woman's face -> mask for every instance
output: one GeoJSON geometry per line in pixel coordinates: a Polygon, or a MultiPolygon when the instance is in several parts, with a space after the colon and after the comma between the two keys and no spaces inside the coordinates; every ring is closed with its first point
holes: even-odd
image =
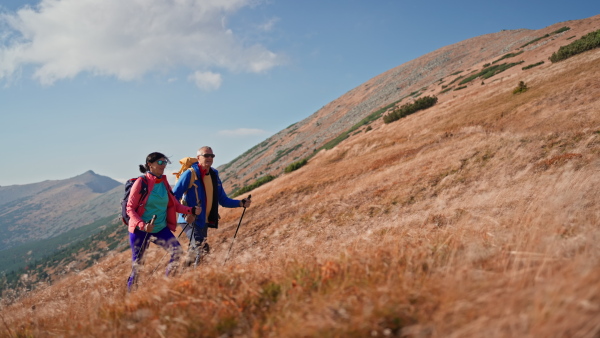
{"type": "Polygon", "coordinates": [[[166,158],[162,158],[154,162],[150,162],[149,164],[150,172],[155,175],[159,176],[163,175],[167,164],[167,160],[166,158]]]}

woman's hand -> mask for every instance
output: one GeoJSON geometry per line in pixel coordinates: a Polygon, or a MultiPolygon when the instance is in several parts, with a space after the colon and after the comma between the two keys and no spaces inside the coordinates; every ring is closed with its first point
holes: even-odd
{"type": "Polygon", "coordinates": [[[141,230],[147,232],[151,232],[153,230],[154,224],[152,223],[144,223],[144,225],[142,225],[141,230]]]}
{"type": "Polygon", "coordinates": [[[145,223],[139,228],[143,231],[150,232],[153,230],[155,220],[156,220],[157,215],[153,215],[149,223],[145,223]]]}

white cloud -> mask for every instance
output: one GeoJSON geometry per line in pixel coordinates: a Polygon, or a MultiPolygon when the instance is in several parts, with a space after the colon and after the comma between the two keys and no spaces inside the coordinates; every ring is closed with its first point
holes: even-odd
{"type": "Polygon", "coordinates": [[[239,129],[231,130],[222,130],[218,132],[219,135],[226,136],[230,137],[249,136],[263,135],[267,133],[266,131],[261,129],[243,128],[237,128],[239,129]]]}
{"type": "Polygon", "coordinates": [[[203,72],[197,71],[191,75],[187,78],[191,81],[195,83],[198,88],[205,91],[216,90],[221,86],[222,80],[221,74],[210,72],[203,72]]]}
{"type": "Polygon", "coordinates": [[[269,20],[265,23],[259,26],[260,29],[264,31],[271,31],[274,27],[277,22],[281,20],[280,19],[276,17],[269,20]]]}
{"type": "Polygon", "coordinates": [[[0,80],[8,80],[26,66],[34,66],[34,78],[47,86],[58,80],[72,78],[83,72],[87,72],[93,75],[110,76],[127,81],[139,79],[149,72],[166,72],[182,66],[192,70],[217,68],[234,72],[262,72],[283,63],[282,57],[259,44],[247,45],[226,26],[227,17],[244,7],[253,5],[256,0],[42,0],[37,6],[23,8],[12,14],[0,14],[0,26],[4,32],[0,35],[0,80]],[[6,33],[5,27],[11,31],[6,33]]]}

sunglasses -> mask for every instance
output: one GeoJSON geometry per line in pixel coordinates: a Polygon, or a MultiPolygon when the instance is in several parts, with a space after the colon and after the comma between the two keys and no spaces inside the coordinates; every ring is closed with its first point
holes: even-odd
{"type": "Polygon", "coordinates": [[[158,160],[155,162],[159,165],[167,165],[168,161],[158,160]]]}
{"type": "Polygon", "coordinates": [[[198,156],[202,156],[206,158],[213,158],[217,155],[213,154],[202,154],[198,156]]]}

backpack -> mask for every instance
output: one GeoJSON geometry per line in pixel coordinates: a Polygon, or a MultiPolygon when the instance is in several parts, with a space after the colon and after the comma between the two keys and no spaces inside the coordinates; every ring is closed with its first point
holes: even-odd
{"type": "Polygon", "coordinates": [[[143,175],[141,176],[129,179],[125,184],[125,193],[123,198],[121,202],[121,218],[124,224],[128,225],[130,218],[127,214],[126,209],[127,204],[131,189],[133,185],[137,180],[138,178],[142,178],[141,197],[142,200],[148,192],[148,185],[145,177],[143,175]]]}
{"type": "MultiPolygon", "coordinates": [[[[176,183],[179,178],[186,170],[190,170],[191,176],[190,181],[186,190],[187,192],[193,185],[196,189],[195,190],[196,196],[196,200],[199,201],[198,197],[197,186],[194,182],[197,180],[196,172],[192,167],[193,164],[198,162],[197,158],[191,157],[185,157],[178,162],[182,165],[178,173],[173,173],[176,177],[176,183]]],[[[186,206],[185,197],[184,196],[180,202],[186,206]]]]}
{"type": "Polygon", "coordinates": [[[172,174],[176,176],[176,183],[182,173],[186,171],[186,170],[190,170],[192,175],[192,180],[191,178],[190,183],[188,186],[188,190],[193,184],[193,183],[196,179],[195,171],[190,167],[194,164],[198,162],[197,158],[191,157],[185,157],[178,162],[182,165],[178,173],[174,173],[172,174]]]}

